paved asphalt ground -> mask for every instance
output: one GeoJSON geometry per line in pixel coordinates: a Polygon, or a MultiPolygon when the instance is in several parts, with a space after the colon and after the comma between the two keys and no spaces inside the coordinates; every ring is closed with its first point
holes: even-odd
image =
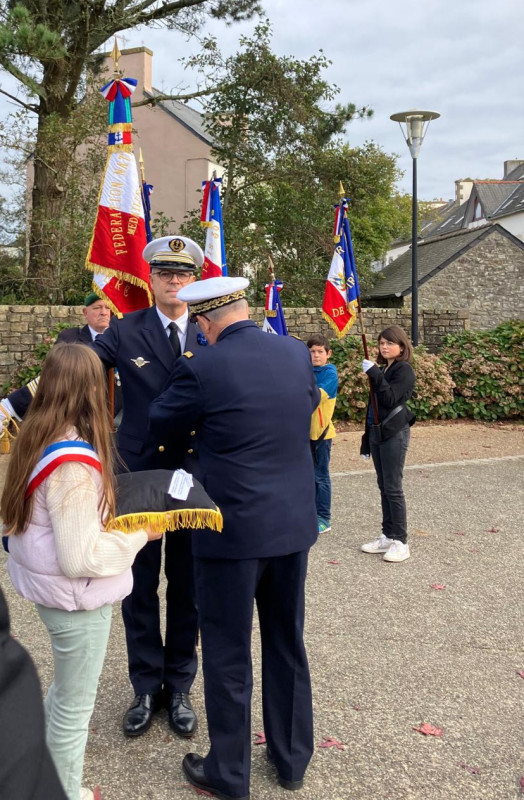
{"type": "MultiPolygon", "coordinates": [[[[523,490],[524,429],[442,425],[415,427],[405,476],[412,558],[399,565],[359,552],[359,544],[374,537],[379,529],[379,503],[373,470],[357,458],[357,432],[340,434],[333,455],[333,529],[311,550],[306,635],[314,688],[316,748],[303,790],[293,795],[278,786],[263,746],[253,746],[251,800],[414,800],[508,800],[522,797],[521,778],[524,774],[524,679],[517,672],[524,669],[524,605],[521,592],[524,584],[523,490]],[[441,737],[425,736],[413,729],[427,722],[442,730],[441,737]],[[320,747],[325,736],[338,740],[340,747],[320,747]]],[[[193,690],[194,703],[202,724],[191,745],[171,734],[164,711],[156,717],[151,730],[138,740],[126,740],[121,732],[121,716],[133,695],[126,676],[125,646],[119,610],[115,607],[113,630],[89,737],[83,785],[100,786],[103,800],[190,800],[196,793],[186,782],[179,766],[188,749],[204,754],[208,746],[200,672],[193,690]]],[[[2,555],[1,580],[10,602],[13,631],[33,655],[45,687],[51,675],[51,654],[46,635],[31,605],[16,596],[5,573],[2,555]]],[[[258,634],[253,635],[254,668],[253,735],[262,730],[260,694],[258,634]]],[[[0,457],[0,472],[8,459],[0,457]]]]}

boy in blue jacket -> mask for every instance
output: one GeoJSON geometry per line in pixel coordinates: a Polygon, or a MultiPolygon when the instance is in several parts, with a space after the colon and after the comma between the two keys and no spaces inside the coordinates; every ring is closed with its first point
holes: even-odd
{"type": "Polygon", "coordinates": [[[316,502],[319,533],[328,533],[331,529],[331,482],[329,469],[332,441],[336,434],[332,419],[335,407],[338,384],[338,376],[336,367],[332,364],[328,363],[332,353],[328,338],[321,334],[315,334],[309,338],[307,343],[311,356],[316,382],[321,394],[321,400],[319,405],[312,415],[310,438],[315,470],[316,502]]]}

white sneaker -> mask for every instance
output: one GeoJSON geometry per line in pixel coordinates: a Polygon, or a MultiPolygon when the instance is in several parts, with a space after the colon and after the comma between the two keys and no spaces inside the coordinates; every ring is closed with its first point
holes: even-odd
{"type": "Polygon", "coordinates": [[[388,550],[384,553],[383,560],[390,562],[402,562],[410,557],[409,545],[398,540],[394,540],[388,550]]]}
{"type": "Polygon", "coordinates": [[[383,534],[377,538],[372,541],[361,546],[361,551],[368,553],[374,554],[379,553],[385,553],[388,551],[394,540],[390,539],[383,534]]]}
{"type": "Polygon", "coordinates": [[[84,787],[81,787],[80,792],[80,800],[94,800],[94,795],[92,791],[88,788],[84,787]]]}

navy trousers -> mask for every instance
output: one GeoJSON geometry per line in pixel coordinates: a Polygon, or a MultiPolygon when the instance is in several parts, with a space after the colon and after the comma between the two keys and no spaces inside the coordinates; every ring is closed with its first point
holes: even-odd
{"type": "Polygon", "coordinates": [[[407,539],[407,518],[406,503],[402,485],[404,464],[410,439],[410,428],[406,426],[388,439],[379,443],[374,443],[371,435],[370,444],[371,453],[377,476],[377,481],[381,496],[382,514],[382,532],[386,537],[406,543],[407,539]]]}
{"type": "Polygon", "coordinates": [[[136,694],[157,693],[164,687],[169,692],[189,692],[197,670],[196,644],[198,625],[198,616],[195,601],[193,562],[191,551],[191,531],[172,531],[165,534],[165,556],[164,569],[167,580],[165,641],[162,637],[158,591],[162,557],[162,539],[147,543],[138,553],[132,568],[134,581],[133,590],[122,602],[122,612],[126,635],[130,679],[136,694]]]}
{"type": "Polygon", "coordinates": [[[196,587],[200,618],[206,710],[211,749],[204,760],[205,775],[217,788],[232,797],[242,797],[249,794],[251,745],[251,702],[252,686],[251,635],[255,600],[258,611],[262,652],[262,688],[264,728],[268,745],[278,772],[285,779],[293,781],[302,779],[313,752],[313,723],[310,675],[303,639],[304,613],[304,593],[308,550],[289,555],[270,558],[233,560],[195,558],[196,587]]]}

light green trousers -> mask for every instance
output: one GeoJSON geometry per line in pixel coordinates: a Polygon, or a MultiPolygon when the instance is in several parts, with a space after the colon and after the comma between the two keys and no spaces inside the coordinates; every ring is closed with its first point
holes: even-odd
{"type": "Polygon", "coordinates": [[[79,800],[89,723],[94,707],[99,679],[103,666],[111,625],[112,605],[108,604],[91,611],[67,611],[50,608],[37,604],[36,608],[50,635],[54,660],[54,680],[49,689],[45,700],[46,726],[46,740],[62,784],[69,800],[79,800]]]}

